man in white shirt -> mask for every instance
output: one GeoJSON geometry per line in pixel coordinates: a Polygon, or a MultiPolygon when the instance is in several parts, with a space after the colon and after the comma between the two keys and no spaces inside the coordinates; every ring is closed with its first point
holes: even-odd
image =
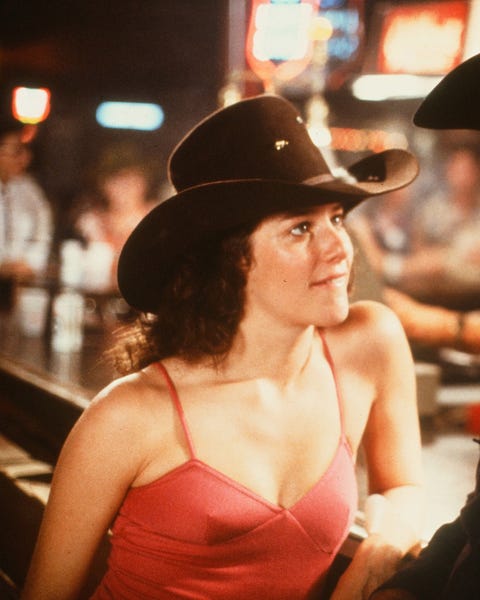
{"type": "Polygon", "coordinates": [[[18,121],[9,116],[0,116],[0,277],[26,278],[43,275],[47,265],[51,246],[53,222],[51,208],[45,194],[31,176],[26,173],[31,157],[30,150],[24,140],[24,126],[18,121]]]}

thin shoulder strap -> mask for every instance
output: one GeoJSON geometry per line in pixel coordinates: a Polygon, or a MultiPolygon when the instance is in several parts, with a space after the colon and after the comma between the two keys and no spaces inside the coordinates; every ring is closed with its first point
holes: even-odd
{"type": "Polygon", "coordinates": [[[174,384],[169,374],[164,365],[160,362],[155,362],[156,366],[162,374],[166,382],[168,388],[174,405],[177,411],[185,436],[189,450],[191,459],[196,457],[194,445],[187,423],[186,417],[179,397],[174,384]]]}
{"type": "Polygon", "coordinates": [[[343,400],[341,395],[337,377],[334,362],[323,332],[324,331],[319,330],[320,336],[322,340],[324,351],[332,373],[334,381],[336,391],[338,408],[339,412],[341,428],[342,436],[344,436],[345,432],[344,423],[344,419],[343,400]]]}

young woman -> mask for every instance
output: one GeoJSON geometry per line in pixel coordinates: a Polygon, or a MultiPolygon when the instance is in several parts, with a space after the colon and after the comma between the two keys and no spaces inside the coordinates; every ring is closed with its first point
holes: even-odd
{"type": "Polygon", "coordinates": [[[417,542],[420,506],[420,447],[411,356],[400,323],[387,308],[370,302],[349,306],[348,291],[354,251],[343,223],[346,213],[363,199],[407,184],[417,173],[416,161],[409,153],[394,150],[367,158],[353,166],[343,179],[333,177],[294,107],[282,98],[267,95],[246,100],[211,115],[184,138],[170,159],[170,175],[178,193],[148,214],[129,237],[119,261],[119,286],[128,303],[146,314],[136,335],[126,341],[128,374],[111,384],[91,403],[70,434],[57,465],[51,493],[23,596],[24,600],[78,598],[98,542],[113,522],[109,567],[93,598],[296,600],[320,597],[330,565],[349,531],[357,505],[354,463],[360,443],[365,447],[371,488],[379,507],[372,517],[372,533],[363,543],[332,596],[335,600],[363,598],[390,574],[402,556],[417,542]]]}
{"type": "MultiPolygon", "coordinates": [[[[149,166],[140,149],[127,143],[118,143],[107,146],[99,156],[93,179],[92,192],[83,195],[76,201],[72,216],[69,234],[82,239],[88,249],[94,249],[91,255],[95,256],[95,247],[100,244],[111,257],[111,277],[101,286],[104,291],[117,292],[116,267],[120,252],[128,236],[139,222],[158,202],[152,197],[149,166]]],[[[85,281],[86,288],[91,287],[92,281],[85,281]]]]}

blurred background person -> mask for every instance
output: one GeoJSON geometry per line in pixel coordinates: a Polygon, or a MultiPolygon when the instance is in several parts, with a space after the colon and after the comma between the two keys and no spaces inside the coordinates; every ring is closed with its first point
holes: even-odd
{"type": "Polygon", "coordinates": [[[385,196],[376,206],[367,201],[357,214],[352,215],[350,225],[371,266],[385,284],[401,288],[407,278],[417,275],[417,271],[428,268],[430,273],[438,268],[436,264],[429,261],[419,265],[412,265],[415,222],[414,214],[415,210],[413,195],[410,189],[404,188],[385,196]]]}
{"type": "Polygon", "coordinates": [[[416,247],[435,245],[444,246],[451,243],[465,226],[470,225],[472,221],[477,221],[480,215],[480,181],[479,158],[474,146],[461,145],[457,147],[443,149],[444,158],[439,170],[439,176],[435,183],[434,192],[417,204],[416,211],[417,216],[415,230],[414,243],[416,247]]]}
{"type": "Polygon", "coordinates": [[[27,171],[31,161],[32,155],[25,138],[25,126],[13,117],[0,114],[0,277],[26,280],[44,275],[48,265],[53,231],[53,218],[51,206],[40,186],[27,171]]]}
{"type": "Polygon", "coordinates": [[[416,221],[418,228],[415,243],[417,248],[438,249],[444,253],[444,268],[441,274],[442,289],[456,288],[458,293],[467,292],[473,287],[473,291],[479,291],[480,271],[480,168],[478,148],[472,144],[447,149],[443,172],[443,184],[433,195],[420,205],[419,215],[416,221]]]}
{"type": "MultiPolygon", "coordinates": [[[[446,192],[423,205],[418,185],[414,184],[386,195],[376,205],[368,200],[356,212],[349,216],[349,230],[356,243],[356,275],[353,290],[353,299],[374,299],[384,302],[398,314],[417,359],[438,362],[441,348],[454,349],[473,354],[480,354],[480,311],[442,305],[442,297],[435,298],[434,289],[447,275],[447,268],[452,250],[452,236],[466,228],[466,222],[478,229],[478,221],[471,215],[469,219],[459,210],[459,215],[446,192]],[[442,230],[444,220],[449,222],[448,232],[442,230]]],[[[449,179],[457,182],[457,191],[461,188],[462,171],[465,171],[465,188],[469,193],[463,204],[472,208],[475,204],[471,188],[478,175],[470,153],[465,157],[462,150],[454,162],[449,179]],[[469,165],[459,164],[468,159],[469,165]]]]}
{"type": "Polygon", "coordinates": [[[101,154],[93,170],[91,189],[84,194],[75,202],[70,218],[70,224],[67,228],[66,236],[80,239],[85,245],[84,267],[85,271],[84,280],[87,287],[101,287],[103,291],[116,291],[116,265],[121,248],[131,232],[138,223],[158,202],[157,195],[153,195],[151,171],[148,161],[139,148],[132,144],[126,142],[109,145],[101,154]],[[101,260],[108,262],[109,280],[97,282],[97,277],[91,271],[97,269],[101,260]]]}
{"type": "Polygon", "coordinates": [[[429,188],[434,190],[429,197],[418,186],[398,191],[385,198],[376,211],[369,202],[352,220],[351,225],[371,265],[385,284],[407,293],[419,300],[439,303],[451,308],[463,309],[480,308],[478,300],[470,298],[472,292],[478,292],[480,277],[480,172],[477,152],[473,146],[463,145],[445,150],[444,167],[429,188]]]}
{"type": "MultiPolygon", "coordinates": [[[[414,356],[418,359],[437,361],[440,348],[451,348],[474,354],[480,354],[480,310],[465,311],[452,309],[436,304],[419,301],[412,296],[386,283],[372,263],[371,256],[367,250],[368,246],[358,233],[356,215],[350,215],[349,220],[349,231],[355,243],[355,274],[353,279],[351,296],[353,301],[368,299],[380,301],[392,308],[399,318],[410,342],[414,356]],[[351,226],[352,221],[356,224],[351,226]]],[[[379,201],[378,208],[381,213],[386,198],[379,201]]]]}

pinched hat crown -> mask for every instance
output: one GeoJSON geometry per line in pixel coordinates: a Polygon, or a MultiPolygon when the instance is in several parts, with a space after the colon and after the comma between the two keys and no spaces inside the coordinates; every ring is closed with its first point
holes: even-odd
{"type": "Polygon", "coordinates": [[[328,175],[329,169],[319,150],[311,140],[302,118],[292,105],[282,98],[266,95],[234,104],[211,115],[194,128],[180,143],[174,151],[169,161],[169,175],[172,183],[178,191],[200,184],[231,180],[248,180],[257,179],[295,182],[300,183],[324,173],[328,175]]]}

